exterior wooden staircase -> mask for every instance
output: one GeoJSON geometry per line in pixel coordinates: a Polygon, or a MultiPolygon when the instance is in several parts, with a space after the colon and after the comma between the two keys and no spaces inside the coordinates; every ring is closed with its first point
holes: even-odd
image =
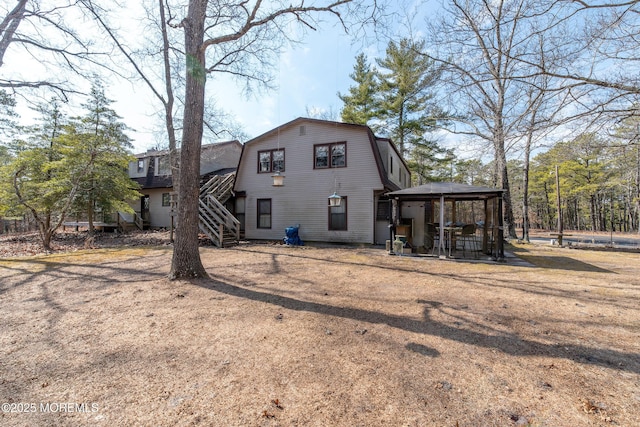
{"type": "Polygon", "coordinates": [[[218,247],[223,247],[238,243],[240,239],[240,221],[223,205],[231,198],[235,173],[231,173],[224,175],[215,175],[201,186],[199,202],[199,229],[203,233],[218,247]]]}
{"type": "Polygon", "coordinates": [[[143,230],[148,226],[142,218],[138,213],[133,213],[117,212],[117,227],[121,233],[126,233],[132,229],[136,229],[143,230]]]}

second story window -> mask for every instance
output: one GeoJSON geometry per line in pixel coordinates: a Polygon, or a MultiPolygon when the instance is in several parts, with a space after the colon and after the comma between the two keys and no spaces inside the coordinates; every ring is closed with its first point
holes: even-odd
{"type": "Polygon", "coordinates": [[[171,169],[169,160],[169,156],[163,156],[158,158],[157,159],[157,167],[155,173],[157,175],[171,175],[171,169]]]}
{"type": "Polygon", "coordinates": [[[340,143],[323,144],[314,146],[314,168],[318,169],[323,168],[329,168],[346,167],[346,142],[338,142],[340,143]]]}
{"type": "Polygon", "coordinates": [[[138,159],[137,164],[137,171],[138,173],[142,173],[144,170],[144,159],[138,159]]]}
{"type": "Polygon", "coordinates": [[[276,149],[272,150],[258,151],[258,173],[282,172],[285,171],[285,154],[284,149],[276,149]]]}

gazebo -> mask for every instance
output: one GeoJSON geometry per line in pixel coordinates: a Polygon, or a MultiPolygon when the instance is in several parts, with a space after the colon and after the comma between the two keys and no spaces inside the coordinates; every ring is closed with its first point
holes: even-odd
{"type": "MultiPolygon", "coordinates": [[[[503,189],[477,186],[448,182],[435,182],[392,192],[386,194],[391,201],[390,229],[391,241],[399,234],[408,233],[413,236],[425,236],[427,229],[433,221],[437,213],[438,225],[444,225],[445,223],[456,224],[456,202],[467,201],[478,201],[483,202],[482,221],[477,221],[478,229],[482,229],[482,252],[498,260],[504,260],[502,201],[503,189]],[[450,209],[445,209],[446,203],[450,203],[450,209]],[[435,209],[436,204],[440,205],[439,210],[435,209]]],[[[438,226],[438,242],[437,251],[440,256],[445,248],[445,227],[438,226]]]]}

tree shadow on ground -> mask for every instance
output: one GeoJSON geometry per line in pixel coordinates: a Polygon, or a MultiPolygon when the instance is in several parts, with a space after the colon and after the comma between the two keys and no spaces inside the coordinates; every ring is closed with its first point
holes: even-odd
{"type": "MultiPolygon", "coordinates": [[[[271,251],[261,251],[248,248],[233,249],[258,256],[270,255],[272,262],[277,262],[278,257],[296,258],[324,262],[337,265],[364,267],[442,278],[448,280],[459,280],[479,286],[491,288],[500,288],[517,290],[527,294],[560,297],[583,302],[591,302],[592,298],[589,293],[584,291],[584,286],[572,286],[567,289],[562,289],[554,286],[550,283],[542,285],[539,281],[527,280],[519,277],[517,281],[513,281],[513,277],[499,272],[491,274],[491,283],[487,282],[484,274],[467,274],[461,275],[449,272],[445,273],[439,271],[435,268],[425,271],[420,267],[422,263],[428,263],[451,262],[429,258],[425,259],[417,258],[410,258],[417,263],[413,265],[391,263],[367,262],[359,260],[355,261],[338,258],[330,258],[315,256],[304,251],[300,252],[292,248],[291,252],[286,253],[282,252],[275,253],[271,251]]],[[[637,308],[638,301],[635,297],[626,304],[601,299],[599,303],[610,304],[623,308],[637,308]]],[[[628,285],[615,283],[603,282],[603,287],[610,289],[614,288],[618,290],[630,290],[628,285]]],[[[514,266],[491,262],[499,268],[506,267],[515,267],[511,270],[503,270],[514,274],[521,268],[529,269],[528,267],[514,266]]],[[[228,267],[245,267],[247,263],[239,259],[237,264],[227,264],[228,267]]],[[[216,276],[224,280],[231,280],[217,273],[216,276]]],[[[604,269],[604,273],[618,274],[604,269]]],[[[364,253],[363,256],[370,256],[370,253],[364,253]]],[[[271,266],[272,270],[281,268],[271,266]]],[[[294,280],[301,280],[297,275],[294,280]]],[[[358,250],[354,248],[356,255],[358,250]]]]}
{"type": "MultiPolygon", "coordinates": [[[[578,363],[594,365],[637,373],[640,373],[640,354],[628,353],[607,349],[596,348],[568,343],[546,344],[521,338],[516,334],[496,331],[492,334],[475,331],[462,327],[449,325],[435,320],[431,316],[432,311],[440,309],[441,303],[432,301],[416,301],[424,306],[422,319],[418,320],[411,318],[356,308],[338,306],[316,302],[306,301],[271,293],[242,287],[222,281],[209,279],[201,279],[190,282],[196,285],[232,296],[260,302],[291,310],[309,312],[376,324],[381,324],[406,331],[438,337],[470,345],[493,349],[512,356],[537,356],[567,359],[578,363]]],[[[407,349],[432,357],[437,357],[438,353],[433,349],[413,346],[407,349]]]]}
{"type": "Polygon", "coordinates": [[[0,282],[0,296],[12,289],[38,281],[44,276],[48,277],[50,282],[58,280],[62,283],[75,279],[80,279],[94,284],[92,290],[99,290],[103,288],[110,288],[119,283],[156,279],[168,276],[166,272],[158,270],[160,266],[166,265],[166,251],[162,250],[152,253],[145,254],[146,270],[127,266],[127,261],[131,256],[108,261],[110,254],[118,254],[120,251],[115,250],[104,254],[104,258],[91,263],[80,260],[75,260],[73,255],[50,256],[32,259],[13,259],[3,260],[0,264],[0,277],[7,278],[6,282],[0,282]],[[117,277],[114,272],[118,273],[117,277]]]}
{"type": "Polygon", "coordinates": [[[568,256],[538,255],[531,254],[529,250],[525,248],[510,245],[510,250],[519,258],[537,267],[562,270],[586,272],[595,272],[602,273],[617,274],[616,272],[596,266],[592,264],[584,262],[568,256]]]}
{"type": "Polygon", "coordinates": [[[594,272],[616,274],[615,272],[572,258],[563,256],[551,256],[531,255],[520,253],[519,252],[518,257],[538,267],[563,270],[587,272],[594,272]]]}

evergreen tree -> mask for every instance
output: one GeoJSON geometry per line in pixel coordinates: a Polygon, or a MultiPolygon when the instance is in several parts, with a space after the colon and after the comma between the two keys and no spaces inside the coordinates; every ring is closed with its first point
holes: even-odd
{"type": "Polygon", "coordinates": [[[76,141],[70,140],[62,142],[59,138],[64,122],[56,101],[50,104],[41,106],[39,110],[41,114],[41,124],[27,129],[31,136],[27,141],[19,141],[15,146],[15,155],[0,171],[3,192],[6,198],[10,213],[19,214],[25,210],[31,214],[37,224],[42,244],[45,249],[50,250],[51,239],[64,220],[65,216],[73,201],[79,185],[79,177],[84,169],[75,164],[78,152],[76,141]]]}
{"type": "Polygon", "coordinates": [[[371,67],[364,53],[360,53],[356,58],[356,62],[353,73],[350,74],[351,79],[357,84],[349,88],[349,95],[343,95],[338,93],[339,98],[345,103],[341,113],[342,122],[367,125],[371,119],[376,117],[378,106],[377,98],[379,87],[375,72],[371,67]]]}
{"type": "Polygon", "coordinates": [[[403,39],[398,43],[391,41],[388,45],[385,58],[376,60],[381,70],[377,75],[381,82],[379,91],[380,107],[378,117],[381,123],[379,128],[385,129],[397,145],[403,156],[413,153],[414,149],[419,148],[415,153],[417,158],[429,158],[431,153],[439,150],[435,142],[427,138],[427,134],[435,129],[438,118],[443,116],[434,103],[434,87],[440,76],[440,70],[432,60],[422,54],[424,47],[424,41],[415,41],[408,39],[403,39]]]}
{"type": "MultiPolygon", "coordinates": [[[[16,128],[14,120],[17,115],[14,110],[15,104],[14,98],[4,90],[0,90],[0,168],[5,167],[12,159],[11,140],[12,130],[16,128]]],[[[5,185],[1,185],[2,183],[6,184],[7,180],[7,176],[0,176],[0,218],[10,209],[9,199],[10,195],[6,192],[10,189],[5,185]]]]}
{"type": "MultiPolygon", "coordinates": [[[[14,109],[16,104],[13,96],[4,90],[0,90],[0,135],[5,137],[13,131],[16,125],[15,120],[18,116],[14,109]]],[[[6,141],[3,137],[2,146],[7,146],[6,141]]]]}
{"type": "Polygon", "coordinates": [[[606,230],[606,208],[612,197],[613,187],[616,181],[615,177],[611,175],[609,154],[606,148],[607,142],[592,134],[583,134],[568,142],[560,142],[548,151],[538,155],[533,159],[531,173],[531,204],[537,208],[539,220],[543,227],[552,228],[557,221],[558,215],[555,199],[557,190],[555,182],[555,165],[559,167],[560,194],[564,212],[563,219],[568,228],[588,228],[601,231],[606,230]]]}
{"type": "MultiPolygon", "coordinates": [[[[617,176],[620,182],[623,204],[622,208],[625,212],[624,230],[640,232],[640,118],[633,116],[623,121],[615,128],[616,139],[617,141],[613,149],[614,153],[614,158],[612,164],[613,173],[617,176]]],[[[634,104],[634,108],[639,107],[634,104]]]]}
{"type": "Polygon", "coordinates": [[[15,145],[13,157],[0,168],[0,187],[8,209],[17,214],[26,210],[34,219],[38,227],[43,248],[51,250],[51,240],[73,206],[87,210],[91,221],[95,206],[105,209],[132,211],[125,201],[139,196],[127,174],[128,161],[132,159],[125,149],[130,145],[124,133],[124,125],[118,121],[118,116],[108,107],[109,103],[100,85],[94,85],[90,100],[86,106],[90,113],[84,117],[67,122],[56,100],[38,108],[41,118],[38,124],[25,130],[30,136],[27,141],[21,141],[15,145]]]}
{"type": "Polygon", "coordinates": [[[408,166],[412,173],[412,177],[415,185],[421,185],[427,182],[446,181],[457,181],[454,175],[455,173],[456,157],[453,150],[446,150],[441,148],[434,143],[433,147],[426,144],[415,145],[407,160],[408,166]]]}
{"type": "Polygon", "coordinates": [[[119,211],[132,211],[125,201],[135,199],[139,195],[128,175],[128,162],[135,160],[128,150],[132,148],[129,137],[125,133],[126,127],[114,110],[110,108],[111,101],[105,96],[104,89],[99,81],[92,86],[88,102],[82,106],[88,111],[85,116],[75,118],[73,124],[67,128],[69,138],[77,139],[83,148],[81,154],[83,163],[89,165],[85,175],[81,181],[78,193],[74,202],[74,207],[80,211],[85,211],[89,224],[89,234],[93,234],[96,212],[110,214],[119,211]]]}

